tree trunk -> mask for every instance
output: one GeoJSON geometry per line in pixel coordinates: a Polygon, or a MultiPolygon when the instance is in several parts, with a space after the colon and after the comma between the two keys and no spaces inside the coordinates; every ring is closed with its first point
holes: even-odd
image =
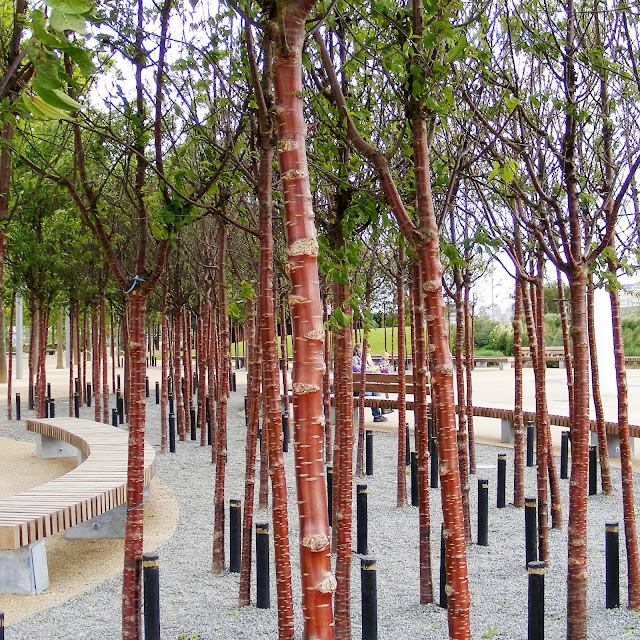
{"type": "Polygon", "coordinates": [[[598,360],[595,330],[594,305],[594,290],[592,281],[589,277],[587,293],[587,318],[590,362],[592,394],[596,416],[598,452],[601,474],[602,492],[607,495],[614,495],[615,491],[612,483],[611,476],[604,411],[600,390],[598,360]]]}
{"type": "Polygon", "coordinates": [[[176,411],[176,419],[178,432],[180,441],[186,441],[186,418],[182,379],[183,379],[182,356],[181,358],[182,344],[182,314],[180,309],[177,309],[174,314],[174,353],[173,360],[174,364],[173,379],[173,388],[174,404],[176,411]]]}
{"type": "Polygon", "coordinates": [[[68,391],[69,399],[69,417],[74,417],[74,335],[75,337],[74,327],[76,320],[76,304],[72,299],[69,304],[69,329],[70,333],[69,346],[69,387],[68,391]]]}
{"type": "Polygon", "coordinates": [[[224,533],[225,513],[225,472],[227,453],[226,432],[229,377],[227,373],[227,362],[229,355],[229,337],[227,307],[226,278],[226,264],[227,232],[226,227],[221,226],[219,237],[218,272],[219,294],[219,326],[221,338],[220,353],[220,367],[221,375],[218,381],[218,414],[216,463],[214,507],[213,559],[212,566],[212,573],[221,573],[225,567],[225,537],[224,533]]]}
{"type": "MultiPolygon", "coordinates": [[[[330,336],[330,330],[325,328],[324,349],[325,369],[323,377],[323,413],[325,422],[324,431],[324,458],[325,464],[331,464],[333,459],[331,407],[330,399],[331,393],[331,379],[330,336]]],[[[328,317],[328,309],[326,295],[323,299],[323,325],[327,328],[328,317]]]]}
{"type": "Polygon", "coordinates": [[[513,325],[514,335],[514,375],[515,379],[514,400],[514,506],[518,508],[524,508],[525,499],[524,478],[524,435],[523,402],[522,355],[522,324],[523,306],[521,277],[518,271],[516,276],[514,298],[515,296],[513,325]]]}
{"type": "Polygon", "coordinates": [[[288,338],[286,320],[286,310],[284,297],[282,298],[280,309],[280,315],[281,333],[280,340],[281,348],[282,370],[283,397],[285,398],[285,403],[286,411],[289,412],[289,398],[288,375],[288,338]]]}
{"type": "Polygon", "coordinates": [[[127,500],[122,597],[122,638],[142,638],[141,619],[141,578],[142,564],[144,507],[143,501],[144,475],[145,381],[146,368],[145,363],[144,326],[146,298],[139,290],[135,290],[129,295],[130,317],[130,326],[128,348],[131,371],[130,386],[128,394],[129,402],[129,439],[127,477],[127,500]]]}
{"type": "Polygon", "coordinates": [[[425,315],[423,289],[423,273],[420,265],[416,263],[413,270],[413,290],[415,325],[415,343],[413,377],[414,385],[414,410],[415,420],[414,424],[418,466],[419,533],[420,604],[429,604],[434,602],[431,565],[430,512],[428,474],[429,470],[428,427],[426,392],[426,364],[427,338],[425,330],[425,315]]]}
{"type": "MultiPolygon", "coordinates": [[[[628,388],[624,355],[624,348],[620,307],[617,288],[613,287],[609,290],[611,302],[616,376],[618,391],[618,431],[620,446],[622,485],[623,516],[624,520],[628,579],[628,608],[635,611],[640,610],[640,559],[638,548],[635,514],[632,465],[628,416],[628,388]]],[[[615,276],[615,267],[611,261],[608,268],[615,276]]]]}
{"type": "Polygon", "coordinates": [[[572,455],[571,476],[569,491],[567,613],[568,640],[586,639],[587,617],[587,497],[588,462],[590,424],[589,415],[589,366],[586,309],[586,293],[587,275],[586,268],[582,266],[574,269],[570,276],[571,330],[573,345],[574,369],[574,412],[571,422],[571,451],[572,455]]]}
{"type": "Polygon", "coordinates": [[[100,355],[98,331],[98,310],[95,304],[92,307],[91,325],[92,345],[92,379],[93,391],[94,413],[94,418],[96,422],[100,422],[102,418],[102,413],[100,389],[100,355]]]}
{"type": "Polygon", "coordinates": [[[206,309],[206,304],[203,304],[200,313],[196,329],[197,351],[197,424],[200,431],[200,446],[205,447],[207,443],[206,402],[206,373],[207,353],[208,317],[208,313],[206,309]]]}
{"type": "Polygon", "coordinates": [[[103,423],[108,425],[110,421],[109,410],[109,397],[108,374],[107,336],[106,325],[106,282],[101,291],[100,306],[100,349],[102,364],[102,391],[103,413],[103,423]]]}
{"type": "Polygon", "coordinates": [[[12,420],[12,385],[13,363],[13,329],[15,314],[16,294],[14,291],[12,298],[10,312],[9,334],[8,367],[7,394],[7,420],[12,420]]]}
{"type": "Polygon", "coordinates": [[[167,408],[168,402],[169,348],[169,335],[168,318],[166,300],[166,286],[165,286],[162,303],[162,323],[161,327],[162,335],[161,374],[161,404],[160,408],[161,418],[161,453],[168,453],[168,423],[167,408]]]}
{"type": "Polygon", "coordinates": [[[405,363],[406,359],[405,348],[405,284],[404,280],[405,258],[404,244],[401,240],[399,249],[398,270],[396,278],[398,328],[398,358],[397,363],[398,385],[398,418],[399,422],[398,435],[397,480],[397,507],[407,507],[406,480],[406,432],[408,428],[406,420],[406,378],[405,363]]]}
{"type": "Polygon", "coordinates": [[[248,606],[250,602],[250,589],[254,503],[255,489],[257,435],[259,422],[260,402],[260,397],[259,393],[262,365],[259,343],[256,333],[255,311],[253,301],[248,301],[247,333],[247,373],[248,377],[247,386],[248,406],[247,427],[245,457],[245,489],[243,510],[241,566],[239,594],[239,606],[248,606]]]}
{"type": "Polygon", "coordinates": [[[64,369],[64,351],[63,347],[64,335],[64,311],[62,306],[58,307],[57,320],[57,326],[56,353],[57,357],[56,364],[56,369],[64,369]]]}
{"type": "MultiPolygon", "coordinates": [[[[336,428],[336,452],[333,460],[338,462],[334,467],[334,495],[333,533],[335,538],[336,560],[335,568],[337,585],[334,602],[335,624],[335,638],[339,640],[349,640],[351,636],[350,593],[351,589],[352,523],[353,462],[353,345],[351,321],[345,326],[341,326],[336,332],[334,364],[336,369],[334,378],[335,390],[336,428]]],[[[348,286],[338,283],[334,283],[334,303],[350,320],[351,310],[348,304],[349,294],[348,286]]],[[[366,358],[363,346],[362,371],[366,368],[366,358]]]]}
{"type": "Polygon", "coordinates": [[[569,416],[573,415],[573,360],[571,354],[571,348],[569,330],[563,284],[559,268],[557,269],[558,289],[558,306],[560,314],[563,342],[563,346],[565,361],[565,366],[569,403],[569,416]]]}
{"type": "Polygon", "coordinates": [[[324,365],[322,311],[318,282],[317,243],[305,146],[306,130],[303,111],[303,90],[301,70],[302,50],[305,34],[305,21],[316,2],[299,0],[279,7],[282,12],[271,24],[275,44],[274,67],[275,108],[278,136],[278,148],[287,234],[288,274],[293,285],[289,303],[293,323],[294,345],[293,405],[295,465],[299,471],[296,476],[300,529],[300,558],[302,582],[302,602],[305,639],[326,640],[333,638],[333,618],[331,610],[331,597],[336,585],[330,566],[328,521],[322,452],[324,424],[322,400],[322,378],[324,365]]]}

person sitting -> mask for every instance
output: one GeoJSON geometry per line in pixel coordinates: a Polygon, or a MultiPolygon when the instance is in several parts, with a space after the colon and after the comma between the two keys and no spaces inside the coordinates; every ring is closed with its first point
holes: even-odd
{"type": "MultiPolygon", "coordinates": [[[[354,373],[361,373],[363,361],[362,356],[362,344],[358,343],[354,346],[352,365],[352,369],[354,373]]],[[[382,414],[381,408],[376,407],[372,407],[373,422],[384,422],[389,421],[382,414]]],[[[371,396],[376,394],[370,392],[365,392],[365,396],[371,396]]],[[[371,371],[368,365],[365,364],[367,372],[371,371]]],[[[358,397],[358,392],[354,390],[354,396],[358,397]]],[[[376,366],[374,370],[378,370],[376,366]]]]}
{"type": "MultiPolygon", "coordinates": [[[[389,354],[385,351],[382,356],[379,362],[379,369],[380,373],[390,373],[390,358],[389,354]]],[[[393,412],[393,409],[382,409],[382,414],[388,414],[393,412]]],[[[386,396],[388,399],[388,392],[386,396]]]]}

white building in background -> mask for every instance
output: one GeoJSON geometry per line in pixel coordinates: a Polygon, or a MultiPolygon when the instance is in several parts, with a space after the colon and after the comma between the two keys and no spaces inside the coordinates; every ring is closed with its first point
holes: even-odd
{"type": "Polygon", "coordinates": [[[634,282],[636,283],[623,284],[619,294],[622,317],[627,317],[637,312],[640,308],[640,282],[634,282]]]}

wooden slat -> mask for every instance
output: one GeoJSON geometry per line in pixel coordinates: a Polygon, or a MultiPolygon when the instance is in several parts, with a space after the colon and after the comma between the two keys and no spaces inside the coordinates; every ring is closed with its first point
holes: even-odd
{"type": "MultiPolygon", "coordinates": [[[[56,418],[43,420],[27,420],[27,430],[68,443],[78,448],[87,457],[83,463],[68,473],[48,483],[0,500],[0,549],[15,549],[54,534],[90,519],[126,502],[128,443],[128,433],[118,428],[86,420],[71,418],[56,418]]],[[[156,473],[155,452],[151,446],[145,444],[144,459],[144,485],[148,484],[156,473]]]]}

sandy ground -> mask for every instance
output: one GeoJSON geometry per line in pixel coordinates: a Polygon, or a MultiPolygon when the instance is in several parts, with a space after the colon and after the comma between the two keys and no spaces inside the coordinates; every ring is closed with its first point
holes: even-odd
{"type": "MultiPolygon", "coordinates": [[[[0,611],[5,612],[5,623],[9,625],[62,602],[73,596],[86,591],[122,570],[124,545],[122,540],[70,540],[59,534],[46,539],[50,586],[45,592],[36,596],[24,596],[0,594],[0,611]]],[[[11,495],[49,481],[76,467],[76,458],[66,458],[51,460],[38,460],[35,454],[35,444],[14,441],[0,437],[0,497],[11,495]]],[[[145,520],[144,543],[145,552],[154,550],[172,535],[178,523],[178,504],[171,491],[155,479],[151,485],[151,500],[145,503],[145,520]]]]}

